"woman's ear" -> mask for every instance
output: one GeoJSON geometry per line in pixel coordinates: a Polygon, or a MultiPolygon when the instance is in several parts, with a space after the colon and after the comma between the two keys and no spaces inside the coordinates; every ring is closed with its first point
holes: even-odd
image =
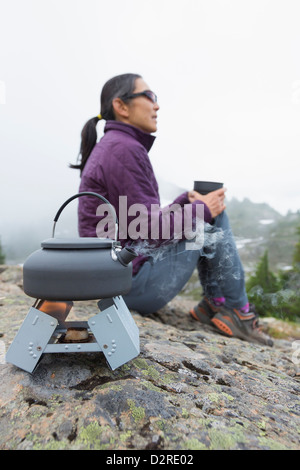
{"type": "Polygon", "coordinates": [[[123,120],[127,120],[129,116],[129,110],[128,105],[127,105],[119,98],[115,98],[114,100],[113,98],[112,104],[116,119],[123,120]]]}

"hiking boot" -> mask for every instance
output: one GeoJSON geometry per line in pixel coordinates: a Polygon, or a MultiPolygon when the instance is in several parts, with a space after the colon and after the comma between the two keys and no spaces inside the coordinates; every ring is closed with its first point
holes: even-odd
{"type": "Polygon", "coordinates": [[[202,323],[213,326],[212,322],[211,321],[214,316],[215,315],[219,312],[221,307],[217,306],[211,301],[206,297],[204,297],[202,301],[189,312],[194,319],[201,322],[202,323]]]}
{"type": "Polygon", "coordinates": [[[250,304],[250,312],[242,314],[239,310],[234,308],[232,309],[221,307],[218,313],[210,320],[216,328],[225,335],[230,337],[234,337],[251,342],[259,343],[265,345],[272,347],[273,346],[273,342],[270,337],[263,333],[260,328],[258,322],[258,316],[253,306],[250,304]]]}

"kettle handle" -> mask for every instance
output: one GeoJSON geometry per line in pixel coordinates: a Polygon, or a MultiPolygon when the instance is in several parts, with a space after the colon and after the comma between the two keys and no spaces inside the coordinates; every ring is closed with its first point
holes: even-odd
{"type": "Polygon", "coordinates": [[[67,205],[73,200],[79,197],[84,196],[94,196],[100,199],[111,207],[111,212],[115,221],[115,241],[117,241],[118,223],[118,221],[116,213],[114,208],[112,204],[103,196],[93,192],[82,192],[75,195],[74,195],[64,202],[57,212],[54,218],[54,222],[52,234],[52,237],[54,237],[56,223],[61,213],[66,206],[67,205]]]}

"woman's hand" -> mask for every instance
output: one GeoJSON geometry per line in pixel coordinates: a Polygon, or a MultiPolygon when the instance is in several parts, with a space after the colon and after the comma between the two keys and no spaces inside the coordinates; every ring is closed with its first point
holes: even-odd
{"type": "Polygon", "coordinates": [[[224,204],[225,194],[226,188],[222,188],[211,192],[206,195],[203,195],[195,191],[189,191],[188,196],[190,203],[191,203],[197,200],[204,202],[209,209],[213,218],[223,212],[226,207],[224,204]]]}

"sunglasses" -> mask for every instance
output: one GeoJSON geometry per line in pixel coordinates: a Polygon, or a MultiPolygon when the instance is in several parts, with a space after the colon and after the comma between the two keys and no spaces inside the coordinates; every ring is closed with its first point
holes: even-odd
{"type": "Polygon", "coordinates": [[[149,90],[145,90],[145,91],[138,93],[134,93],[130,95],[126,95],[121,98],[122,99],[125,101],[126,100],[132,99],[140,96],[144,96],[146,97],[154,103],[157,103],[157,96],[153,91],[149,90]]]}

